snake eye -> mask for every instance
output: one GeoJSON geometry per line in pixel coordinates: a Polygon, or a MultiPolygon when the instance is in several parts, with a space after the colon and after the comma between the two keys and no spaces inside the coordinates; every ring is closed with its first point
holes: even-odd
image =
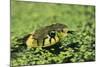
{"type": "Polygon", "coordinates": [[[56,33],[55,31],[50,31],[49,34],[50,37],[53,38],[55,37],[56,33]]]}

